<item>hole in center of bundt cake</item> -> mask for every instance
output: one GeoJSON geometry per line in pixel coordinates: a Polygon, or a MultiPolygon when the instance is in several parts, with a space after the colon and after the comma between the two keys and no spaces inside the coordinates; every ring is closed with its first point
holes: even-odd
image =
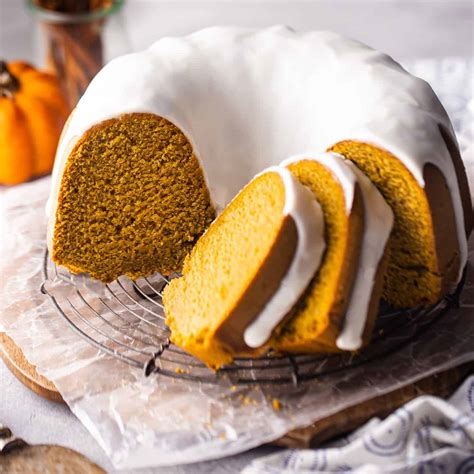
{"type": "Polygon", "coordinates": [[[133,278],[158,272],[170,274],[181,269],[184,258],[213,219],[215,214],[201,168],[185,135],[169,121],[155,115],[134,113],[106,121],[91,128],[77,143],[67,162],[60,188],[57,215],[53,239],[53,260],[75,272],[89,272],[92,277],[109,282],[122,274],[133,278]]]}

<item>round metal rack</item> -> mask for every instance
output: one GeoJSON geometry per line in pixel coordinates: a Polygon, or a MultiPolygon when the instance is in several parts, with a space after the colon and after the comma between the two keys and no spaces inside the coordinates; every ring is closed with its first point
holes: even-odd
{"type": "Polygon", "coordinates": [[[44,258],[44,280],[41,286],[41,292],[47,295],[59,314],[76,334],[101,351],[127,364],[143,370],[146,376],[158,373],[164,376],[204,383],[259,384],[297,384],[306,380],[321,378],[333,372],[350,369],[375,359],[387,356],[394,351],[403,350],[403,346],[430,326],[451,306],[456,304],[462,283],[455,293],[433,306],[406,310],[394,310],[383,304],[377,319],[372,342],[368,348],[357,353],[341,353],[326,355],[268,355],[259,359],[237,358],[233,363],[215,372],[178,347],[170,343],[169,330],[165,323],[161,292],[169,280],[160,274],[134,281],[122,276],[111,284],[102,285],[83,276],[78,277],[55,265],[50,259],[46,250],[44,258]]]}

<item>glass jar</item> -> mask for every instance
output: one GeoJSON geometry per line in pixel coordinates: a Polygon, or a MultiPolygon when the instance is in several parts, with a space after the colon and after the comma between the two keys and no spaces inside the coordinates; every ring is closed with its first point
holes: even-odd
{"type": "Polygon", "coordinates": [[[104,7],[85,12],[57,11],[43,7],[40,1],[27,0],[29,8],[36,18],[37,32],[35,40],[36,59],[38,63],[57,76],[69,104],[73,108],[81,97],[91,80],[106,62],[115,57],[129,52],[130,46],[123,24],[121,12],[125,0],[115,0],[104,3],[104,7]]]}

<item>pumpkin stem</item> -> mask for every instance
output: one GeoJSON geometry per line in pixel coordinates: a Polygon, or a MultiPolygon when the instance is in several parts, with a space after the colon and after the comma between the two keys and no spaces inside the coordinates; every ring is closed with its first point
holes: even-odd
{"type": "Polygon", "coordinates": [[[20,88],[20,83],[18,79],[11,73],[6,62],[0,59],[0,97],[6,97],[13,98],[15,92],[20,88]]]}

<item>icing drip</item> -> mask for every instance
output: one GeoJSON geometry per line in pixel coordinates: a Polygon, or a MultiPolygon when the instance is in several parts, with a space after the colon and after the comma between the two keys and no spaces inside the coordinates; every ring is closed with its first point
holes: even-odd
{"type": "Polygon", "coordinates": [[[342,330],[336,342],[337,347],[343,350],[353,351],[359,349],[363,343],[362,339],[376,275],[379,264],[384,254],[386,244],[389,238],[394,219],[393,213],[373,183],[350,161],[344,161],[355,174],[361,189],[365,211],[364,230],[357,273],[346,313],[342,330]]]}
{"type": "Polygon", "coordinates": [[[324,236],[324,220],[322,211],[312,192],[295,179],[287,169],[280,167],[271,167],[264,172],[275,172],[279,174],[285,186],[285,203],[283,212],[285,216],[291,216],[295,223],[297,231],[297,247],[290,268],[282,280],[278,289],[255,320],[247,327],[244,333],[244,341],[250,347],[254,348],[262,346],[271,336],[273,331],[289,312],[301,296],[319,267],[325,247],[324,236]]]}
{"type": "Polygon", "coordinates": [[[307,151],[321,152],[344,140],[356,140],[385,149],[401,160],[420,185],[424,187],[423,170],[425,165],[432,162],[444,175],[453,200],[461,260],[459,278],[467,260],[467,244],[459,186],[451,157],[437,126],[442,125],[456,141],[448,116],[427,82],[410,75],[391,58],[360,43],[329,32],[298,33],[282,26],[259,30],[225,27],[212,27],[183,38],[163,38],[143,52],[114,59],[98,73],[81,99],[59,144],[47,210],[50,217],[50,227],[54,229],[55,209],[63,164],[73,143],[93,125],[124,113],[143,112],[155,113],[171,121],[183,131],[189,139],[205,173],[213,201],[217,208],[223,208],[247,182],[263,169],[278,164],[287,157],[307,151]]]}

